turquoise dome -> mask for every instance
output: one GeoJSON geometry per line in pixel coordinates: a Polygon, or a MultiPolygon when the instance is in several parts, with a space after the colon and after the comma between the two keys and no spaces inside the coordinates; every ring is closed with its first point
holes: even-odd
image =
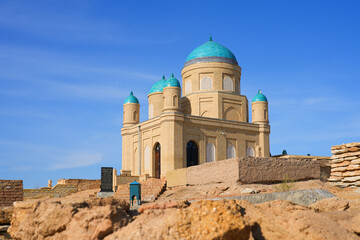
{"type": "Polygon", "coordinates": [[[125,99],[124,104],[131,103],[135,103],[139,104],[139,103],[138,99],[134,96],[132,91],[131,91],[129,96],[125,99]]]}
{"type": "Polygon", "coordinates": [[[157,92],[162,92],[167,80],[166,81],[165,76],[163,76],[163,78],[155,83],[151,88],[149,92],[149,94],[157,92]]]}
{"type": "Polygon", "coordinates": [[[165,87],[179,87],[180,89],[180,84],[178,80],[174,77],[174,74],[172,74],[171,77],[166,80],[164,88],[165,87]]]}
{"type": "Polygon", "coordinates": [[[258,101],[268,102],[266,97],[261,92],[261,90],[258,90],[258,92],[254,97],[252,100],[252,102],[260,102],[258,101]]]}
{"type": "Polygon", "coordinates": [[[185,66],[195,63],[200,62],[226,62],[230,63],[235,64],[237,65],[237,61],[235,55],[227,48],[213,41],[211,37],[210,37],[209,41],[193,50],[187,58],[185,64],[185,66]]]}

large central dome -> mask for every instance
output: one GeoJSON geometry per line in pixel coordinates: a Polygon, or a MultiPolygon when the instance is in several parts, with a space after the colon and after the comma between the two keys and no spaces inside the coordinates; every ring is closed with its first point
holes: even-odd
{"type": "Polygon", "coordinates": [[[193,50],[187,58],[185,64],[185,66],[196,63],[201,62],[224,62],[238,65],[236,58],[232,52],[227,48],[213,41],[211,37],[210,37],[209,41],[193,50]]]}

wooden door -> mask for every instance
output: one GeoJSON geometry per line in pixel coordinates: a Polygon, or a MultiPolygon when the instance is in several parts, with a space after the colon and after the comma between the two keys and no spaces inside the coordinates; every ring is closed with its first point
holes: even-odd
{"type": "Polygon", "coordinates": [[[160,178],[161,174],[161,148],[159,143],[157,143],[155,147],[155,178],[160,178]]]}

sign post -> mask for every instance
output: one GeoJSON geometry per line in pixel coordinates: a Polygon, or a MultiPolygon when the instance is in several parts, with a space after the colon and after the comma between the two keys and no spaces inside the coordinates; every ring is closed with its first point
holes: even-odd
{"type": "Polygon", "coordinates": [[[101,191],[97,193],[97,197],[103,198],[110,197],[114,195],[113,188],[113,168],[111,167],[101,167],[101,191]]]}

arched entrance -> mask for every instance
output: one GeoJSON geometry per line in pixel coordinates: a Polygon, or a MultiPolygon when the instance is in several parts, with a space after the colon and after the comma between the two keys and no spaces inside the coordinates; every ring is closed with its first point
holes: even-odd
{"type": "Polygon", "coordinates": [[[198,165],[198,148],[195,142],[191,141],[189,141],[186,146],[187,166],[188,167],[196,165],[198,165]]]}
{"type": "Polygon", "coordinates": [[[154,150],[155,152],[155,169],[154,174],[155,172],[155,178],[160,178],[161,174],[161,148],[160,143],[156,143],[155,146],[154,150]]]}

